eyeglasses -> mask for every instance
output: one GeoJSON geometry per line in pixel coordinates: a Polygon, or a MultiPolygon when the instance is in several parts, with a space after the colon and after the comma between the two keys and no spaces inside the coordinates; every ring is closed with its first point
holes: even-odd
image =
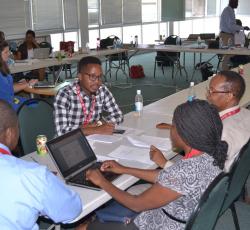
{"type": "Polygon", "coordinates": [[[95,74],[83,73],[87,75],[88,75],[90,81],[94,82],[97,81],[101,82],[102,80],[102,75],[98,76],[94,75],[95,74]]]}
{"type": "Polygon", "coordinates": [[[231,93],[231,91],[223,91],[213,90],[209,88],[206,88],[207,94],[210,95],[217,93],[231,93]]]}

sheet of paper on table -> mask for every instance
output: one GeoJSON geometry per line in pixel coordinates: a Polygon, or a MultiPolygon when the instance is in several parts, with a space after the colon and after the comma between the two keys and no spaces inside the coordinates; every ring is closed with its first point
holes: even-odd
{"type": "Polygon", "coordinates": [[[86,137],[88,141],[93,141],[105,143],[113,143],[118,141],[122,139],[122,138],[121,134],[120,136],[109,135],[93,134],[94,135],[90,135],[86,137]]]}

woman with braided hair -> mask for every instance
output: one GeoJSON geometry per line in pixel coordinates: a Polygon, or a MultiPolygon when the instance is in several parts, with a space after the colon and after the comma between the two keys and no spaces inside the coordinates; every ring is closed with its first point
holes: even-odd
{"type": "Polygon", "coordinates": [[[122,191],[106,180],[98,170],[89,170],[87,173],[87,178],[99,186],[112,196],[117,202],[138,213],[134,220],[125,227],[124,224],[111,222],[103,223],[96,221],[87,225],[79,227],[79,229],[128,229],[162,229],[166,230],[171,229],[184,229],[186,225],[175,220],[187,221],[199,201],[202,194],[217,175],[221,173],[225,162],[227,150],[227,142],[221,141],[222,129],[222,122],[216,109],[205,101],[201,100],[195,100],[180,105],[176,108],[173,118],[173,125],[170,132],[171,139],[173,147],[177,147],[184,150],[185,154],[184,158],[168,168],[161,170],[146,170],[127,167],[121,165],[114,161],[108,161],[104,162],[101,168],[102,171],[109,171],[120,174],[129,174],[139,178],[153,183],[151,187],[139,195],[132,195],[127,192],[122,191]]]}

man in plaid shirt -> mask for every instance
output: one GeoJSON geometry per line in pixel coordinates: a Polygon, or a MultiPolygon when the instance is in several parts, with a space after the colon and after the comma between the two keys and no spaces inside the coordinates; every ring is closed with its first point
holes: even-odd
{"type": "Polygon", "coordinates": [[[54,119],[57,135],[59,136],[70,131],[81,127],[85,135],[97,133],[98,134],[112,134],[114,130],[114,125],[123,122],[123,115],[116,102],[112,94],[104,84],[102,84],[102,75],[103,77],[101,62],[98,58],[89,56],[81,59],[78,65],[78,81],[75,82],[59,90],[55,98],[54,105],[54,119]],[[108,115],[105,117],[101,114],[104,112],[108,115]],[[104,118],[106,122],[102,122],[104,118]]]}

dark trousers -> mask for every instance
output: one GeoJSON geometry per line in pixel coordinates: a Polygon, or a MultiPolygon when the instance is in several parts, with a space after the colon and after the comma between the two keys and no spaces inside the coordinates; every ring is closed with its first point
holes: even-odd
{"type": "Polygon", "coordinates": [[[95,221],[89,224],[87,228],[87,230],[138,230],[137,226],[133,223],[133,221],[129,224],[126,225],[122,223],[112,222],[110,222],[102,223],[97,220],[95,220],[95,221]]]}

